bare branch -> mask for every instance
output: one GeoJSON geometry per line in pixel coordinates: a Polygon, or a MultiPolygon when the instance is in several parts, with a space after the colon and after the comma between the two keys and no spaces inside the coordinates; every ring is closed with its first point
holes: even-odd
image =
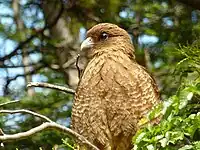
{"type": "Polygon", "coordinates": [[[18,65],[11,65],[13,66],[3,65],[5,64],[0,65],[0,68],[17,68],[28,67],[32,67],[38,65],[38,62],[37,64],[33,64],[23,65],[24,64],[18,65]]]}
{"type": "Polygon", "coordinates": [[[80,80],[81,75],[81,71],[78,65],[79,60],[80,56],[80,55],[79,53],[76,59],[76,67],[78,71],[78,76],[80,80]]]}
{"type": "Polygon", "coordinates": [[[49,122],[54,122],[52,120],[45,116],[32,111],[23,109],[18,109],[20,110],[0,110],[0,113],[7,113],[11,114],[18,113],[27,113],[35,116],[43,119],[49,122]]]}
{"type": "Polygon", "coordinates": [[[68,68],[68,67],[76,62],[76,58],[71,58],[73,59],[70,59],[66,62],[64,63],[62,67],[65,69],[68,68]]]}
{"type": "Polygon", "coordinates": [[[45,129],[55,129],[61,132],[63,132],[73,137],[79,141],[81,143],[86,145],[92,149],[93,150],[99,150],[98,148],[89,142],[86,138],[81,135],[80,135],[74,131],[64,126],[58,124],[54,122],[48,122],[41,124],[41,125],[31,129],[25,132],[23,132],[15,134],[10,135],[6,134],[5,134],[1,136],[0,137],[0,141],[6,141],[17,140],[21,139],[26,138],[35,134],[44,130],[45,129]]]}
{"type": "Polygon", "coordinates": [[[36,73],[36,71],[37,71],[44,67],[44,64],[38,64],[35,66],[34,67],[31,71],[24,74],[19,74],[12,78],[7,78],[7,83],[6,83],[5,87],[7,90],[7,88],[11,81],[15,80],[19,77],[23,77],[27,75],[30,75],[36,73]]]}
{"type": "Polygon", "coordinates": [[[74,90],[63,86],[60,86],[47,83],[35,82],[29,82],[27,85],[27,87],[40,87],[54,89],[65,92],[66,93],[74,94],[76,92],[74,90]]]}
{"type": "Polygon", "coordinates": [[[14,100],[16,101],[11,101],[3,103],[0,104],[0,107],[10,104],[19,102],[21,100],[14,100]]]}

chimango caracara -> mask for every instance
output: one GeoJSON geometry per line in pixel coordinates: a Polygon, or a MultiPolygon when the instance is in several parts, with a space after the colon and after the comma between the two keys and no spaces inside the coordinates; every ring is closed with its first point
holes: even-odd
{"type": "Polygon", "coordinates": [[[142,66],[141,66],[135,61],[134,48],[131,42],[131,39],[126,31],[116,25],[108,23],[101,23],[91,28],[87,33],[87,39],[81,44],[81,49],[88,52],[89,61],[84,71],[76,92],[72,112],[72,129],[87,138],[92,143],[97,146],[101,150],[131,150],[131,139],[138,129],[138,122],[153,106],[159,102],[159,98],[157,88],[154,81],[142,66]]]}

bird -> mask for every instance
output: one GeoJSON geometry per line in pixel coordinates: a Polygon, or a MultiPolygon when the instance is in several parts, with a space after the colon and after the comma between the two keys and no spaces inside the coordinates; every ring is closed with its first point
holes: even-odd
{"type": "MultiPolygon", "coordinates": [[[[134,46],[129,35],[125,30],[114,24],[108,23],[100,23],[88,30],[86,39],[81,43],[81,50],[86,52],[89,60],[82,74],[76,90],[72,108],[71,123],[71,128],[76,132],[85,137],[89,141],[101,150],[130,150],[132,147],[131,140],[139,128],[138,122],[157,104],[159,103],[160,99],[158,88],[154,80],[144,67],[140,65],[136,62],[134,46]]],[[[88,149],[86,147],[81,149],[88,149]]]]}

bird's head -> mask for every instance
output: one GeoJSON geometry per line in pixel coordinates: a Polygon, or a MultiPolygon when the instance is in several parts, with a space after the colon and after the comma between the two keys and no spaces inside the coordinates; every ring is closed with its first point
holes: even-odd
{"type": "Polygon", "coordinates": [[[87,50],[89,58],[90,57],[92,57],[96,55],[97,54],[101,54],[105,52],[116,51],[121,51],[125,54],[132,58],[134,58],[134,50],[130,37],[126,31],[118,26],[110,23],[100,23],[91,28],[87,33],[87,38],[82,42],[81,46],[81,50],[83,51],[87,50]]]}

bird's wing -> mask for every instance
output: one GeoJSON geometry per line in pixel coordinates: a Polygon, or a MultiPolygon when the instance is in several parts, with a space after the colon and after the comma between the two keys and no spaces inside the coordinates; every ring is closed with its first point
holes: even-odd
{"type": "Polygon", "coordinates": [[[115,58],[112,52],[112,57],[108,57],[104,66],[101,71],[101,77],[104,82],[109,89],[105,96],[106,106],[108,124],[110,129],[113,134],[117,135],[122,132],[125,134],[133,134],[137,129],[137,124],[141,117],[149,111],[153,106],[159,102],[159,97],[156,85],[154,81],[148,73],[139,65],[135,62],[131,61],[127,56],[122,53],[116,53],[115,58]]]}
{"type": "Polygon", "coordinates": [[[72,115],[72,129],[84,136],[89,140],[94,143],[97,142],[97,144],[101,143],[103,145],[108,142],[108,136],[111,136],[108,130],[106,116],[104,112],[105,108],[105,104],[103,101],[105,92],[108,90],[103,80],[102,80],[100,72],[103,66],[104,66],[105,60],[103,57],[99,57],[90,61],[85,70],[76,92],[73,104],[72,115]]]}

